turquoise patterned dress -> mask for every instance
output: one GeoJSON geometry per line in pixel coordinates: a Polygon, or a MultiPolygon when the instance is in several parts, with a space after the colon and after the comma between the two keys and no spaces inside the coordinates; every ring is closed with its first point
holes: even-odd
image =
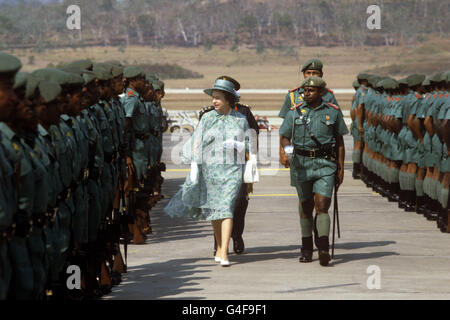
{"type": "Polygon", "coordinates": [[[183,147],[181,156],[184,163],[196,162],[198,166],[198,179],[194,184],[188,175],[182,187],[163,210],[170,216],[188,216],[196,220],[219,220],[233,217],[233,212],[236,199],[243,180],[243,175],[245,163],[245,151],[253,151],[253,139],[245,116],[234,110],[225,116],[214,110],[204,115],[190,138],[183,147]],[[230,139],[245,143],[245,148],[239,152],[235,149],[229,150],[225,148],[223,142],[230,139]]]}

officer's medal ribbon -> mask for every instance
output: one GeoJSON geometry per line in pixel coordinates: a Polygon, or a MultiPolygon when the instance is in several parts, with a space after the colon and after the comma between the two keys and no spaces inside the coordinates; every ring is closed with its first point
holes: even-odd
{"type": "Polygon", "coordinates": [[[326,124],[329,125],[330,125],[330,121],[328,120],[330,120],[330,116],[328,115],[326,115],[326,124]]]}

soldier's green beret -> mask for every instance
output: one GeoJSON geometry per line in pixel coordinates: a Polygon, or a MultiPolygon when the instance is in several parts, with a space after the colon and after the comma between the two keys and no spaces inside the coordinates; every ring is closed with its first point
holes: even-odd
{"type": "Polygon", "coordinates": [[[157,74],[155,74],[147,73],[146,76],[146,80],[149,82],[151,82],[159,80],[159,78],[157,74]]]}
{"type": "Polygon", "coordinates": [[[360,87],[360,83],[356,80],[352,83],[353,88],[357,89],[358,88],[360,87]]]}
{"type": "Polygon", "coordinates": [[[365,73],[361,73],[357,75],[357,80],[365,80],[367,81],[370,76],[370,75],[365,73]]]}
{"type": "Polygon", "coordinates": [[[164,86],[164,82],[160,80],[156,80],[151,82],[152,86],[155,91],[158,90],[163,90],[164,86]]]}
{"type": "Polygon", "coordinates": [[[98,80],[109,80],[113,77],[109,69],[108,71],[108,66],[104,65],[98,65],[93,67],[93,71],[98,80]]]}
{"type": "Polygon", "coordinates": [[[58,83],[50,81],[42,80],[43,81],[39,81],[38,87],[40,95],[43,97],[45,102],[47,103],[52,101],[61,93],[62,89],[60,85],[58,83]]]}
{"type": "Polygon", "coordinates": [[[431,77],[427,77],[422,83],[422,86],[429,86],[431,85],[430,78],[431,77]]]}
{"type": "Polygon", "coordinates": [[[13,74],[17,72],[22,66],[22,64],[20,60],[14,56],[11,55],[3,52],[0,52],[0,73],[3,74],[13,74]]]}
{"type": "Polygon", "coordinates": [[[407,78],[404,78],[397,80],[398,85],[401,86],[399,85],[406,86],[407,88],[408,84],[407,78]]]}
{"type": "Polygon", "coordinates": [[[216,79],[216,80],[220,79],[225,80],[227,80],[233,83],[236,91],[237,91],[241,88],[240,83],[236,80],[229,76],[221,76],[216,79]]]}
{"type": "Polygon", "coordinates": [[[25,95],[28,99],[29,98],[34,94],[36,89],[38,86],[39,82],[32,74],[28,74],[27,76],[26,91],[25,95]]]}
{"type": "Polygon", "coordinates": [[[411,87],[409,88],[420,85],[425,80],[426,76],[422,74],[414,74],[407,77],[408,86],[411,87]]]}
{"type": "Polygon", "coordinates": [[[140,76],[145,76],[145,74],[142,68],[138,66],[128,66],[124,68],[123,72],[123,76],[126,78],[132,78],[140,76]]]}
{"type": "Polygon", "coordinates": [[[33,76],[39,81],[43,80],[57,83],[61,86],[80,86],[84,84],[83,80],[80,75],[71,72],[67,72],[60,69],[48,68],[39,69],[32,72],[33,76]]]}
{"type": "Polygon", "coordinates": [[[123,67],[123,65],[117,60],[110,60],[105,62],[108,63],[112,65],[123,67]]]}
{"type": "Polygon", "coordinates": [[[77,60],[70,63],[63,67],[65,69],[84,70],[91,70],[93,66],[93,64],[92,60],[88,59],[83,59],[85,60],[77,60]]]}
{"type": "Polygon", "coordinates": [[[441,73],[437,73],[430,77],[430,81],[432,82],[436,82],[436,83],[444,81],[446,81],[446,76],[445,78],[444,73],[440,72],[441,73]]]}
{"type": "Polygon", "coordinates": [[[111,73],[113,77],[116,77],[122,75],[123,73],[124,68],[123,67],[119,65],[115,65],[113,64],[111,69],[111,73]]]}
{"type": "Polygon", "coordinates": [[[326,82],[321,78],[316,76],[312,76],[305,79],[302,84],[301,87],[309,87],[307,86],[316,87],[325,88],[326,86],[326,82]]]}
{"type": "Polygon", "coordinates": [[[84,81],[84,85],[86,85],[96,79],[96,76],[94,72],[90,70],[82,70],[82,77],[84,81]]]}
{"type": "Polygon", "coordinates": [[[301,68],[301,72],[303,72],[307,70],[320,70],[320,72],[323,68],[323,64],[319,59],[313,58],[311,59],[310,59],[303,64],[301,68]]]}
{"type": "MultiPolygon", "coordinates": [[[[369,75],[367,80],[369,84],[373,86],[374,88],[376,85],[376,84],[380,79],[380,77],[373,75],[369,75]]],[[[357,79],[356,81],[358,81],[357,79]]]]}
{"type": "Polygon", "coordinates": [[[17,72],[14,79],[13,89],[15,90],[22,87],[26,87],[28,73],[24,72],[17,72]]]}
{"type": "Polygon", "coordinates": [[[384,89],[394,89],[398,88],[398,83],[395,79],[389,78],[387,79],[385,79],[383,85],[384,89]]]}

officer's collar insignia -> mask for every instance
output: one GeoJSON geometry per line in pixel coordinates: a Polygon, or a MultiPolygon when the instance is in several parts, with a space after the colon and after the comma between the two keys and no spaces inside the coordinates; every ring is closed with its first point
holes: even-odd
{"type": "Polygon", "coordinates": [[[297,87],[293,89],[289,90],[289,92],[294,92],[301,88],[301,86],[297,87]]]}
{"type": "Polygon", "coordinates": [[[307,111],[304,109],[302,109],[301,112],[303,114],[305,114],[307,111]]]}
{"type": "Polygon", "coordinates": [[[339,107],[329,102],[326,102],[327,105],[337,110],[339,110],[339,107]]]}
{"type": "Polygon", "coordinates": [[[327,121],[330,120],[330,116],[328,115],[326,115],[326,119],[327,121]]]}
{"type": "Polygon", "coordinates": [[[13,143],[13,146],[14,150],[18,151],[19,150],[19,146],[15,143],[13,143]]]}
{"type": "Polygon", "coordinates": [[[298,104],[292,107],[291,110],[294,110],[302,105],[303,105],[303,101],[298,104]]]}

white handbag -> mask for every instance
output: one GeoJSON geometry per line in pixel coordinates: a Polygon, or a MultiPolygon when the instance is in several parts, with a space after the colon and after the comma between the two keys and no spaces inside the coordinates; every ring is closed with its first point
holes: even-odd
{"type": "Polygon", "coordinates": [[[256,155],[250,153],[250,157],[248,161],[246,161],[244,173],[244,183],[254,183],[259,182],[259,173],[257,167],[257,159],[256,155]]]}

